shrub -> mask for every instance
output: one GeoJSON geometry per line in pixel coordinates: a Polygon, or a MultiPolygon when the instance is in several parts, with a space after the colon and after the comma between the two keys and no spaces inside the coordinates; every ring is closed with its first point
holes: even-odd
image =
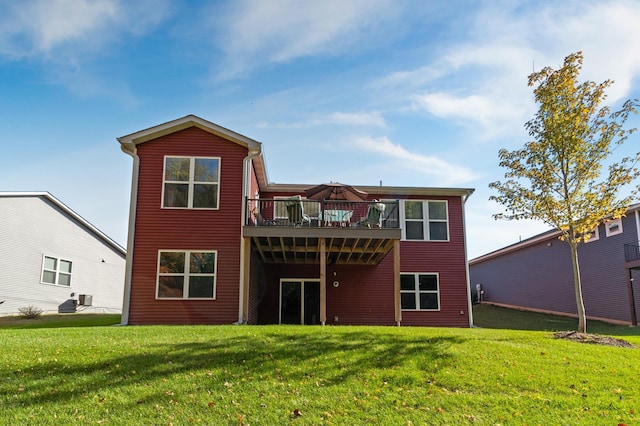
{"type": "Polygon", "coordinates": [[[26,307],[22,307],[18,309],[19,315],[21,318],[30,319],[34,319],[40,317],[43,312],[43,310],[34,306],[28,306],[26,307]]]}

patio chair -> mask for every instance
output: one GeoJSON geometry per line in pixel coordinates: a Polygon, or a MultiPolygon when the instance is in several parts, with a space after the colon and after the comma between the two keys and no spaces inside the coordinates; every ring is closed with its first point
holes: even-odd
{"type": "Polygon", "coordinates": [[[373,202],[369,205],[367,213],[367,217],[360,221],[358,225],[364,226],[381,228],[382,215],[384,212],[386,207],[384,203],[380,202],[377,200],[373,200],[373,202]]]}
{"type": "Polygon", "coordinates": [[[254,219],[253,222],[254,225],[263,226],[269,226],[276,225],[276,221],[268,220],[264,219],[256,205],[251,211],[251,215],[252,215],[254,219]]]}
{"type": "Polygon", "coordinates": [[[311,224],[311,220],[309,216],[305,214],[301,197],[300,195],[293,197],[289,198],[286,202],[286,206],[288,218],[288,221],[296,226],[301,226],[306,223],[309,227],[311,224]]]}

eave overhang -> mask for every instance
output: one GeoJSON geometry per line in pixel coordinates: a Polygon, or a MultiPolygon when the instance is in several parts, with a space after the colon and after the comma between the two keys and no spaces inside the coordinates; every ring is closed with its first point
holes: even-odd
{"type": "Polygon", "coordinates": [[[126,153],[133,154],[136,146],[145,142],[192,127],[197,127],[207,132],[224,138],[247,148],[251,151],[260,152],[261,148],[261,143],[245,136],[194,115],[187,115],[187,116],[174,120],[124,136],[117,138],[121,145],[122,150],[126,153]]]}

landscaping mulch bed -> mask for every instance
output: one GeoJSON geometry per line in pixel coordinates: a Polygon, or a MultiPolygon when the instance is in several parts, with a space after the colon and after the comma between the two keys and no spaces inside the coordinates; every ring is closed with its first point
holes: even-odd
{"type": "Polygon", "coordinates": [[[557,339],[564,339],[576,341],[582,343],[595,344],[618,347],[632,348],[636,348],[638,347],[623,339],[586,333],[580,333],[576,331],[562,331],[554,333],[553,337],[557,339]]]}

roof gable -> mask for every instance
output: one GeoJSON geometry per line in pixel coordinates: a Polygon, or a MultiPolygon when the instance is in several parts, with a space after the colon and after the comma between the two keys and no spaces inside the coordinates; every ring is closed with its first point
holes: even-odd
{"type": "Polygon", "coordinates": [[[127,135],[117,138],[121,145],[121,149],[126,153],[133,154],[137,145],[153,140],[166,135],[171,134],[190,127],[197,127],[207,132],[211,133],[248,148],[250,152],[261,153],[261,143],[216,124],[203,119],[194,115],[187,115],[187,116],[158,125],[127,135]]]}
{"type": "MultiPolygon", "coordinates": [[[[512,244],[477,257],[468,261],[470,266],[493,258],[537,244],[544,241],[557,239],[561,236],[561,232],[556,229],[551,229],[521,241],[512,244]]],[[[640,210],[640,203],[634,203],[629,206],[625,214],[627,216],[636,211],[640,210]]]]}
{"type": "Polygon", "coordinates": [[[126,256],[126,250],[116,242],[109,237],[89,222],[48,192],[0,192],[0,198],[34,197],[46,199],[77,223],[101,240],[108,246],[123,256],[126,256]]]}

